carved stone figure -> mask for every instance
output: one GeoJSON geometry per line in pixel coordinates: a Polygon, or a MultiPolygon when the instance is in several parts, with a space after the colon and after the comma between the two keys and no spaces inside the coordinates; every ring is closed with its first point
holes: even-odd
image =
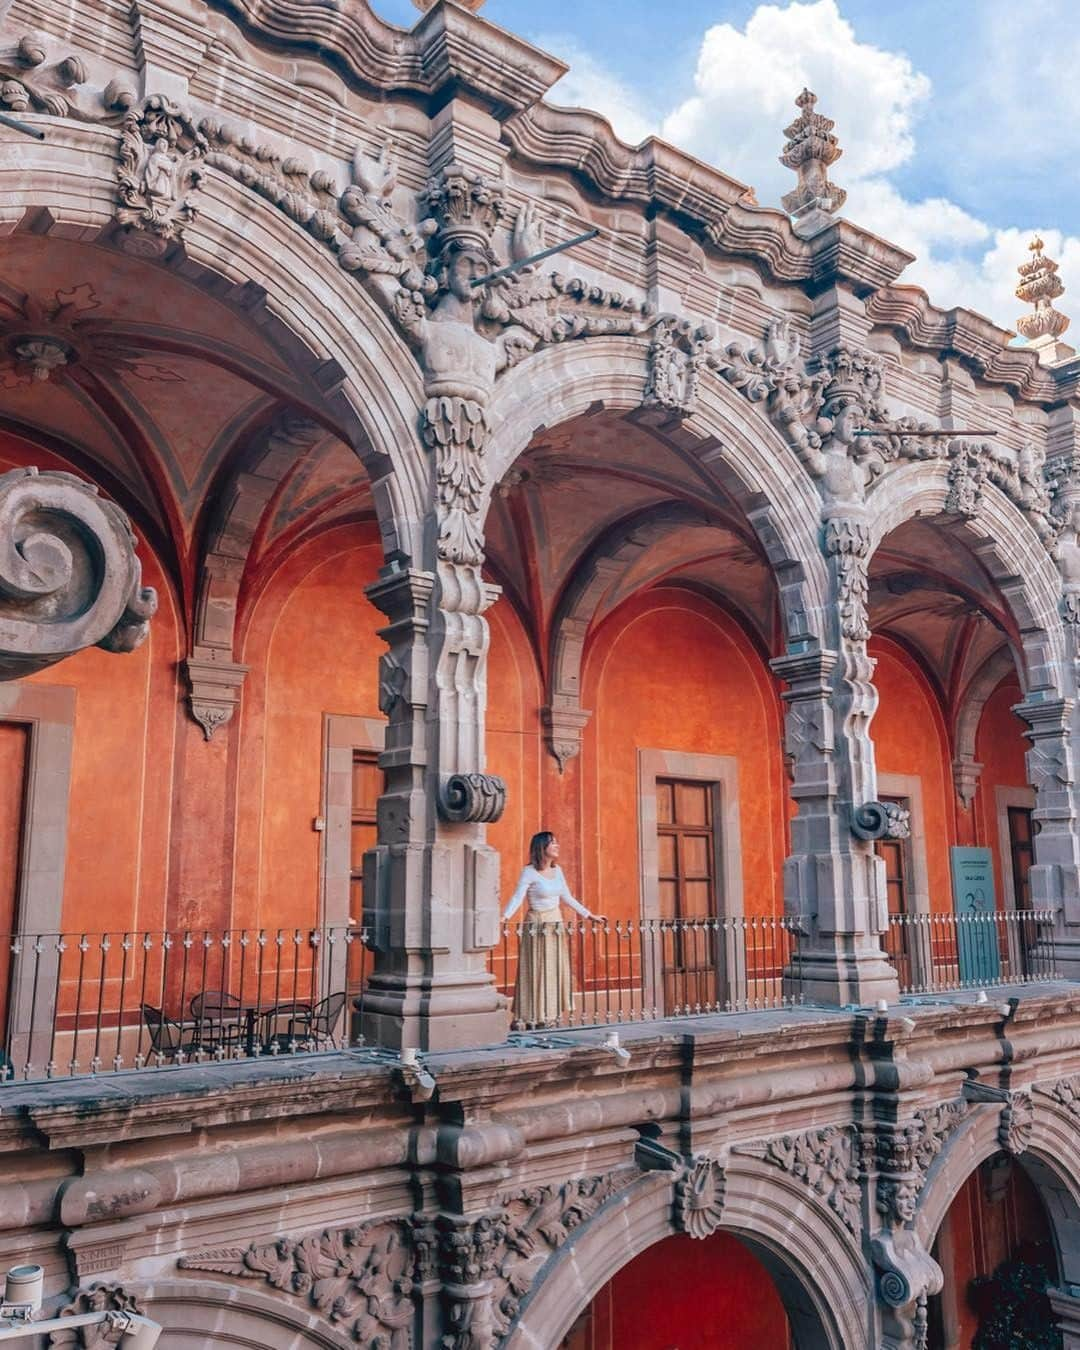
{"type": "Polygon", "coordinates": [[[130,108],[123,116],[117,177],[119,208],[116,215],[120,224],[144,233],[144,240],[133,239],[133,247],[151,255],[162,252],[169,241],[179,237],[185,225],[195,216],[196,208],[190,196],[201,180],[201,163],[209,146],[205,134],[194,126],[187,114],[177,105],[157,94],[145,100],[141,108],[130,108]]]}

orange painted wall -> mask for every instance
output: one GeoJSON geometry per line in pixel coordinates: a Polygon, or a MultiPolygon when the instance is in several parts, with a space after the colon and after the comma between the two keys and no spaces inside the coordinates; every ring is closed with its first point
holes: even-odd
{"type": "Polygon", "coordinates": [[[975,802],[975,812],[980,843],[992,849],[994,865],[996,903],[1003,908],[1007,897],[1002,877],[1000,835],[997,817],[996,789],[1001,786],[1023,788],[1027,786],[1025,753],[1028,743],[1023,734],[1023,723],[1010,709],[1022,698],[1016,679],[1009,679],[991,695],[984,708],[976,739],[976,758],[983,766],[975,802]]]}
{"type": "Polygon", "coordinates": [[[567,1342],[567,1350],[751,1350],[787,1350],[791,1344],[786,1313],[770,1276],[751,1251],[731,1234],[717,1233],[702,1241],[682,1235],[667,1238],[629,1262],[595,1297],[585,1322],[567,1342]]]}
{"type": "Polygon", "coordinates": [[[887,640],[877,639],[870,644],[870,654],[878,660],[874,678],[879,694],[879,705],[871,726],[878,772],[916,776],[920,779],[926,840],[926,860],[931,909],[936,912],[952,911],[949,847],[956,842],[956,821],[950,769],[951,756],[943,718],[935,693],[916,664],[903,650],[887,640]]]}
{"type": "MultiPolygon", "coordinates": [[[[155,928],[163,923],[170,878],[171,787],[178,699],[179,622],[175,598],[168,581],[145,540],[137,546],[143,565],[143,581],[159,590],[159,608],[148,639],[134,654],[115,655],[93,648],[28,678],[28,682],[75,688],[76,704],[63,915],[64,929],[100,932],[104,929],[155,928]]],[[[0,471],[26,464],[72,472],[72,466],[44,449],[0,432],[0,471]]]]}
{"type": "Polygon", "coordinates": [[[238,777],[236,886],[232,920],[236,926],[275,926],[312,923],[318,913],[322,835],[312,828],[322,809],[324,713],[382,719],[378,706],[378,659],[385,647],[375,631],[387,621],[364,596],[364,587],[374,580],[382,559],[374,531],[346,525],[293,552],[257,601],[247,633],[242,659],[251,666],[242,706],[238,777]]]}
{"type": "Polygon", "coordinates": [[[581,772],[581,862],[567,860],[580,877],[583,903],[613,918],[638,917],[640,908],[638,749],[649,749],[738,758],[744,909],[747,914],[781,913],[781,872],[785,849],[785,781],[783,775],[779,702],[772,677],[749,640],[731,617],[699,597],[673,589],[656,589],[627,601],[601,625],[587,651],[582,704],[594,712],[585,734],[581,772]]]}
{"type": "MultiPolygon", "coordinates": [[[[527,856],[529,838],[543,828],[561,832],[561,825],[550,822],[541,804],[543,778],[550,756],[542,744],[539,711],[542,700],[542,688],[534,654],[518,616],[508,601],[500,601],[489,613],[491,638],[488,668],[488,702],[486,748],[488,770],[504,778],[508,789],[507,808],[501,820],[488,829],[488,842],[500,852],[502,905],[509,898],[527,856]]],[[[578,840],[571,838],[571,852],[575,852],[578,840]]]]}
{"type": "Polygon", "coordinates": [[[957,1339],[948,1342],[958,1350],[969,1350],[979,1326],[979,1315],[971,1297],[971,1281],[977,1276],[991,1276],[1000,1264],[1034,1243],[1047,1252],[1054,1249],[1046,1212],[1034,1184],[1019,1164],[1013,1164],[1007,1185],[991,1199],[986,1186],[986,1163],[970,1175],[954,1200],[943,1223],[937,1250],[944,1262],[947,1286],[943,1294],[944,1317],[958,1332],[957,1339]]]}

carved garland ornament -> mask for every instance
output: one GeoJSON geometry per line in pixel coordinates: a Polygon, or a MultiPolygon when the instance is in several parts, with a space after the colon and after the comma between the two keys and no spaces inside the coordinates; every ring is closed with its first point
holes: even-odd
{"type": "Polygon", "coordinates": [[[851,1127],[833,1125],[796,1135],[786,1135],[768,1141],[760,1155],[764,1160],[801,1181],[835,1214],[854,1236],[858,1236],[862,1226],[858,1174],[854,1152],[854,1135],[851,1127]]]}

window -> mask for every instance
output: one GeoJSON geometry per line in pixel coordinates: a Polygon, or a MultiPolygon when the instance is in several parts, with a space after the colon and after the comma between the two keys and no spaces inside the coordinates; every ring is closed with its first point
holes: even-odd
{"type": "Polygon", "coordinates": [[[1032,809],[1018,806],[1008,806],[1007,814],[1013,890],[1016,909],[1028,909],[1032,908],[1029,873],[1034,861],[1033,837],[1034,833],[1032,809]]]}
{"type": "Polygon", "coordinates": [[[383,789],[383,773],[378,764],[377,751],[354,749],[352,753],[352,781],[350,827],[350,916],[359,923],[363,912],[362,875],[364,853],[375,845],[377,837],[377,801],[383,789]]]}

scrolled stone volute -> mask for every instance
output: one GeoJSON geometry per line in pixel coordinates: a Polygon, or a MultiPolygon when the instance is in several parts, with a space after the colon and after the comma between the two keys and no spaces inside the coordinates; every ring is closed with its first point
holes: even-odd
{"type": "Polygon", "coordinates": [[[910,833],[909,812],[895,803],[890,802],[870,801],[856,808],[852,814],[852,832],[860,839],[871,841],[887,838],[908,838],[910,833]]]}
{"type": "Polygon", "coordinates": [[[94,644],[112,652],[132,652],[145,638],[158,603],[155,589],[142,586],[140,565],[129,520],[119,507],[99,497],[95,486],[65,472],[20,468],[0,475],[0,680],[16,679],[55,663],[94,644]]]}
{"type": "Polygon", "coordinates": [[[440,786],[438,801],[439,815],[450,823],[493,823],[501,817],[505,808],[507,791],[505,781],[494,775],[475,772],[449,775],[440,786]]]}

